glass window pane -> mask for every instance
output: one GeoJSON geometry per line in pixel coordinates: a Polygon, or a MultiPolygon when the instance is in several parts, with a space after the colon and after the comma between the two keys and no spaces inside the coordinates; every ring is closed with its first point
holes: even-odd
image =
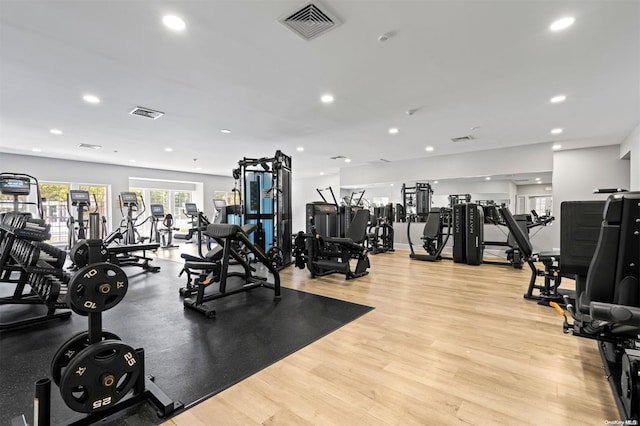
{"type": "Polygon", "coordinates": [[[69,191],[69,184],[42,183],[40,186],[40,194],[41,194],[44,219],[51,227],[51,242],[56,243],[67,242],[69,235],[68,223],[69,215],[67,208],[67,195],[69,191]]]}

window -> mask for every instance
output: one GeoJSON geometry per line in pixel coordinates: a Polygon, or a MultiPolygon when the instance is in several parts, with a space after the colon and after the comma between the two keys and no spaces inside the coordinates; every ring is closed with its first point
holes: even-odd
{"type": "Polygon", "coordinates": [[[178,221],[187,222],[190,220],[184,213],[184,204],[192,201],[192,192],[174,192],[174,219],[178,221]]]}
{"type": "MultiPolygon", "coordinates": [[[[60,242],[67,242],[69,235],[69,230],[68,226],[69,214],[67,207],[67,195],[70,189],[70,184],[40,183],[40,192],[42,200],[43,218],[47,224],[51,226],[51,242],[55,243],[60,242]]],[[[75,216],[75,212],[71,213],[75,216]]]]}
{"type": "Polygon", "coordinates": [[[107,196],[107,186],[100,186],[80,185],[78,189],[88,191],[90,194],[90,198],[92,205],[90,212],[96,211],[96,207],[95,203],[97,203],[97,212],[101,217],[107,215],[107,202],[106,204],[107,196]]]}
{"type": "Polygon", "coordinates": [[[170,196],[170,192],[165,190],[152,190],[149,192],[150,204],[158,204],[162,205],[164,210],[165,214],[171,211],[169,201],[170,196]]]}
{"type": "MultiPolygon", "coordinates": [[[[178,191],[166,189],[146,188],[141,188],[130,188],[129,191],[137,194],[143,201],[147,211],[141,216],[137,222],[140,226],[138,229],[141,235],[145,236],[150,234],[151,221],[144,221],[151,215],[150,208],[150,204],[160,204],[163,206],[165,215],[170,213],[174,219],[174,226],[180,228],[189,226],[190,220],[184,213],[184,203],[192,202],[193,198],[193,191],[178,191]]],[[[125,216],[127,211],[123,211],[125,216]]]]}
{"type": "MultiPolygon", "coordinates": [[[[14,196],[10,195],[4,195],[0,194],[0,213],[13,212],[14,210],[13,201],[14,203],[14,196]]],[[[29,211],[28,206],[21,204],[27,201],[27,196],[19,195],[18,200],[19,204],[18,209],[19,212],[25,212],[29,211]]]]}
{"type": "Polygon", "coordinates": [[[530,197],[530,202],[529,204],[532,210],[535,210],[538,215],[542,216],[546,216],[551,215],[552,209],[552,196],[536,196],[534,197],[530,197]]]}

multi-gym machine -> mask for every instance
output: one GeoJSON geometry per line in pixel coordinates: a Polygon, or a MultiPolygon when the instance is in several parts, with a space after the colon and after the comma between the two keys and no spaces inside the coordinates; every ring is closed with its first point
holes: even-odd
{"type": "MultiPolygon", "coordinates": [[[[410,258],[423,261],[438,261],[443,259],[442,252],[448,241],[452,231],[453,226],[452,221],[452,207],[432,208],[431,203],[433,191],[429,183],[417,183],[415,187],[406,187],[404,184],[401,192],[405,208],[409,209],[416,208],[415,212],[407,215],[407,235],[410,251],[410,258]],[[427,212],[426,219],[421,238],[423,247],[426,253],[415,253],[410,231],[412,222],[420,219],[425,209],[427,212]],[[414,196],[418,202],[414,203],[411,202],[414,196]]],[[[456,196],[449,196],[450,203],[457,200],[456,196]]]]}
{"type": "Polygon", "coordinates": [[[292,237],[291,225],[292,217],[291,194],[291,179],[292,165],[291,158],[278,150],[273,157],[251,158],[244,158],[238,162],[239,167],[232,172],[235,180],[240,182],[241,209],[242,225],[255,224],[257,229],[249,238],[254,246],[265,253],[277,269],[287,266],[291,263],[292,237]]]}
{"type": "Polygon", "coordinates": [[[415,186],[408,186],[403,183],[401,190],[402,204],[404,212],[407,216],[411,214],[415,215],[417,219],[416,222],[425,222],[430,211],[433,192],[431,185],[425,182],[416,182],[415,186]]]}

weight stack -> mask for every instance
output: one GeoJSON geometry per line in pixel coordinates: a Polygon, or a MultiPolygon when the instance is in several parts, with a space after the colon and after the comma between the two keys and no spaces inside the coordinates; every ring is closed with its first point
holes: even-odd
{"type": "Polygon", "coordinates": [[[453,260],[457,263],[466,263],[466,239],[465,208],[465,204],[457,204],[453,206],[453,260]]]}
{"type": "Polygon", "coordinates": [[[466,263],[470,265],[478,265],[482,264],[483,258],[483,235],[484,217],[482,207],[474,203],[465,204],[465,229],[466,233],[465,238],[466,263]]]}

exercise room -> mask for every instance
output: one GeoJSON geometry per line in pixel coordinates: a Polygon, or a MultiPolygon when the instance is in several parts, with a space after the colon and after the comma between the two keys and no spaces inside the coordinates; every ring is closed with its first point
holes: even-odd
{"type": "Polygon", "coordinates": [[[379,425],[635,425],[640,419],[640,105],[640,1],[595,1],[295,0],[125,1],[0,0],[0,424],[5,425],[379,425]]]}

